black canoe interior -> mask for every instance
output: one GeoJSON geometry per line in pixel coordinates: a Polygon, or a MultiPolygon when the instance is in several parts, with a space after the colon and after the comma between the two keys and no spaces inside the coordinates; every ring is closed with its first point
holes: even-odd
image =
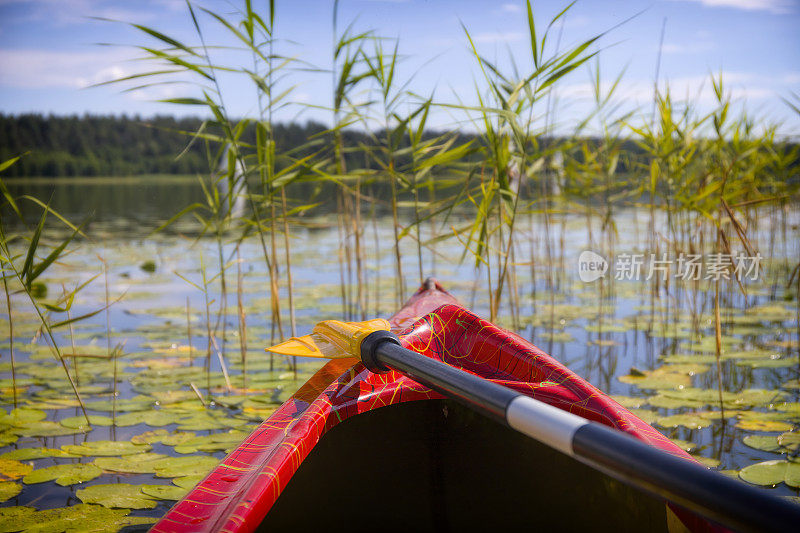
{"type": "Polygon", "coordinates": [[[409,402],[386,407],[347,419],[328,432],[307,457],[267,516],[258,531],[473,531],[477,530],[582,531],[666,531],[667,520],[664,502],[636,491],[526,437],[447,400],[409,402]]]}

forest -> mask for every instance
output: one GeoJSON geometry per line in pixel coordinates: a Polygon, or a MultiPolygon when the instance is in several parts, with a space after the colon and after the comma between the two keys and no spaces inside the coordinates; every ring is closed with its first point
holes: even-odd
{"type": "MultiPolygon", "coordinates": [[[[203,141],[191,142],[204,120],[197,117],[178,118],[167,115],[148,117],[120,115],[80,115],[63,116],[36,114],[11,115],[0,113],[0,160],[6,160],[25,154],[17,163],[5,171],[6,177],[134,176],[148,174],[204,174],[218,167],[217,161],[209,161],[209,154],[218,150],[208,150],[203,141]]],[[[333,133],[322,123],[310,121],[305,123],[273,124],[276,148],[279,153],[291,152],[294,157],[303,157],[332,144],[333,133]]],[[[343,139],[347,145],[369,147],[386,136],[381,131],[371,135],[355,130],[343,130],[343,139]]],[[[626,155],[620,158],[619,171],[627,171],[633,160],[646,154],[633,140],[622,143],[626,155]]],[[[363,151],[349,151],[344,156],[348,167],[364,167],[363,151]]],[[[255,143],[255,132],[252,126],[242,134],[242,143],[255,143]]],[[[462,142],[483,142],[477,135],[461,132],[458,136],[462,142]]],[[[563,144],[564,139],[539,138],[539,143],[544,146],[550,143],[563,144]]],[[[426,131],[423,137],[429,140],[438,137],[442,132],[426,131]]],[[[374,162],[368,162],[368,169],[377,170],[374,162]]],[[[400,154],[398,161],[403,163],[406,157],[400,154]]],[[[205,131],[215,132],[212,124],[205,131]]],[[[406,138],[401,146],[409,144],[406,138]]]]}

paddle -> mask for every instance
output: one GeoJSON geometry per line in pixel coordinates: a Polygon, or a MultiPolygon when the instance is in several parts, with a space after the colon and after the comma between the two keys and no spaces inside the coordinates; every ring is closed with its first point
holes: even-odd
{"type": "Polygon", "coordinates": [[[730,528],[745,531],[792,531],[800,524],[800,506],[676,456],[649,445],[623,432],[585,419],[539,401],[513,390],[402,347],[397,336],[389,331],[389,323],[381,318],[361,323],[320,322],[309,336],[291,339],[267,350],[278,354],[330,358],[359,358],[371,372],[383,373],[393,369],[473,409],[619,480],[634,487],[657,495],[730,528]]]}

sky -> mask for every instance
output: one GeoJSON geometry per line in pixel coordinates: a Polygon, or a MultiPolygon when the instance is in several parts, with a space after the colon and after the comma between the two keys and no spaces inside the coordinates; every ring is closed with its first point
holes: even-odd
{"type": "MultiPolygon", "coordinates": [[[[651,113],[656,66],[660,55],[659,80],[662,88],[668,84],[675,100],[692,100],[701,112],[714,106],[709,74],[721,74],[738,107],[766,122],[779,124],[780,135],[800,136],[800,117],[781,100],[800,91],[800,0],[578,0],[552,32],[551,44],[564,48],[606,31],[597,43],[600,72],[605,88],[624,70],[616,100],[622,108],[643,117],[651,113]]],[[[160,99],[197,94],[193,87],[174,84],[129,91],[122,85],[92,86],[154,66],[140,62],[135,46],[157,44],[127,23],[143,24],[190,44],[199,42],[184,0],[0,0],[0,113],[115,114],[150,116],[155,114],[202,115],[200,108],[156,102],[160,99]]],[[[524,1],[426,0],[340,0],[339,29],[351,22],[360,30],[372,29],[377,35],[398,40],[402,60],[398,75],[415,94],[432,95],[438,103],[473,102],[482,79],[465,33],[466,27],[481,55],[508,67],[512,58],[522,71],[530,67],[531,57],[524,1]]],[[[293,88],[286,106],[275,114],[278,120],[315,120],[330,124],[331,86],[332,0],[276,0],[276,52],[298,59],[284,84],[293,88]]],[[[588,64],[563,79],[554,92],[557,112],[553,120],[564,130],[591,108],[590,71],[588,64]]],[[[223,76],[222,91],[230,115],[247,116],[257,113],[258,104],[250,82],[241,77],[223,76]]],[[[437,127],[469,127],[462,112],[438,106],[430,122],[437,127]]],[[[533,1],[539,32],[567,4],[562,1],[533,1]]],[[[227,33],[208,16],[199,17],[208,44],[233,44],[227,33]]],[[[200,0],[196,4],[223,14],[233,12],[239,0],[200,0]]],[[[234,63],[249,60],[232,52],[218,52],[216,58],[234,63]]],[[[267,0],[255,0],[253,5],[265,11],[267,0]]]]}

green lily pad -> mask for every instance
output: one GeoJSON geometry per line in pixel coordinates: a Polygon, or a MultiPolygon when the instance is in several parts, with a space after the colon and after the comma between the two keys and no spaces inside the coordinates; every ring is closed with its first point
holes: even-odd
{"type": "Polygon", "coordinates": [[[185,431],[198,431],[224,429],[229,426],[222,421],[204,412],[200,412],[189,417],[184,418],[180,420],[178,428],[185,431]]]}
{"type": "Polygon", "coordinates": [[[118,484],[104,484],[94,485],[77,491],[76,496],[83,502],[89,504],[98,504],[108,508],[139,509],[151,509],[156,507],[157,503],[153,498],[141,492],[139,485],[133,485],[120,483],[118,484]]]}
{"type": "Polygon", "coordinates": [[[197,485],[205,478],[205,475],[191,475],[178,477],[172,479],[172,483],[179,487],[189,490],[193,489],[197,485]]]}
{"type": "Polygon", "coordinates": [[[0,459],[0,478],[7,480],[17,480],[27,475],[33,470],[33,466],[13,459],[0,459]]]}
{"type": "Polygon", "coordinates": [[[218,459],[208,456],[188,456],[184,457],[172,457],[160,460],[155,465],[155,473],[157,477],[180,477],[194,475],[205,475],[219,463],[218,459]]]}
{"type": "Polygon", "coordinates": [[[145,495],[162,500],[175,500],[173,501],[181,500],[189,491],[188,489],[173,485],[142,485],[141,490],[145,495]]]}
{"type": "MultiPolygon", "coordinates": [[[[87,429],[90,427],[83,415],[61,419],[60,422],[63,426],[70,428],[83,429],[87,429]]],[[[113,420],[109,417],[101,415],[89,415],[89,423],[93,426],[110,426],[113,420]]]]}
{"type": "Polygon", "coordinates": [[[784,481],[788,486],[795,488],[800,488],[800,462],[796,462],[790,461],[787,465],[784,481]]]}
{"type": "Polygon", "coordinates": [[[672,364],[683,364],[687,363],[692,364],[711,364],[716,362],[716,357],[713,355],[685,354],[674,354],[672,355],[662,356],[661,360],[665,363],[672,364]]]}
{"type": "Polygon", "coordinates": [[[792,452],[797,452],[800,448],[800,432],[787,432],[777,437],[777,442],[781,447],[786,449],[792,452]]]}
{"type": "Polygon", "coordinates": [[[749,447],[760,450],[770,452],[781,452],[781,447],[778,443],[778,439],[776,436],[764,435],[749,435],[743,438],[743,443],[749,447]]]}
{"type": "Polygon", "coordinates": [[[175,390],[169,390],[167,391],[163,391],[153,392],[152,395],[160,405],[162,405],[180,402],[188,400],[192,400],[196,401],[196,395],[193,391],[175,390]]]}
{"type": "Polygon", "coordinates": [[[128,399],[116,399],[116,406],[110,401],[105,400],[101,401],[95,401],[86,403],[86,408],[97,411],[111,412],[115,410],[118,412],[143,411],[152,409],[154,405],[153,399],[149,397],[144,396],[128,399]]]}
{"type": "Polygon", "coordinates": [[[166,445],[173,446],[182,444],[194,438],[197,435],[193,432],[176,432],[162,438],[160,442],[166,445]]]}
{"type": "Polygon", "coordinates": [[[33,422],[37,422],[46,419],[46,412],[37,409],[21,408],[17,408],[6,414],[0,415],[0,424],[14,426],[25,426],[33,422]]]}
{"type": "Polygon", "coordinates": [[[618,377],[621,382],[635,385],[642,389],[675,389],[687,387],[691,384],[691,377],[686,373],[669,370],[669,367],[675,365],[666,365],[650,371],[642,371],[632,368],[630,374],[618,377]]]}
{"type": "Polygon", "coordinates": [[[784,396],[780,393],[775,391],[760,389],[747,389],[736,394],[733,400],[737,405],[754,407],[767,405],[775,402],[779,402],[784,396]]]}
{"type": "Polygon", "coordinates": [[[78,445],[66,445],[61,448],[66,452],[84,456],[106,456],[129,455],[147,452],[153,447],[147,444],[135,444],[131,442],[123,441],[91,441],[78,445]]]}
{"type": "Polygon", "coordinates": [[[748,466],[741,470],[739,474],[740,478],[753,484],[765,486],[774,486],[782,482],[794,487],[800,487],[800,462],[796,462],[783,460],[774,460],[757,463],[748,466]]]}
{"type": "Polygon", "coordinates": [[[763,321],[782,321],[791,320],[795,315],[795,311],[782,305],[772,304],[765,304],[763,305],[755,306],[750,308],[745,311],[746,315],[749,315],[763,321]]]}
{"type": "Polygon", "coordinates": [[[14,443],[19,440],[19,436],[15,434],[5,431],[7,432],[0,432],[0,447],[6,446],[14,443]]]}
{"type": "Polygon", "coordinates": [[[717,459],[701,456],[693,456],[693,458],[708,468],[716,468],[720,465],[720,461],[717,459]]]}
{"type": "Polygon", "coordinates": [[[91,480],[103,474],[102,470],[91,464],[60,464],[36,470],[30,473],[23,478],[23,482],[27,484],[35,484],[54,480],[59,485],[66,486],[91,480]]]}
{"type": "Polygon", "coordinates": [[[795,416],[800,417],[800,402],[782,402],[777,404],[772,407],[778,411],[786,412],[790,414],[795,416]]]}
{"type": "Polygon", "coordinates": [[[648,403],[648,400],[645,398],[640,398],[628,396],[618,395],[612,395],[611,398],[624,407],[629,409],[638,408],[648,403]]]}
{"type": "Polygon", "coordinates": [[[0,502],[4,502],[18,495],[22,490],[22,485],[11,481],[0,481],[0,502]]]}
{"type": "Polygon", "coordinates": [[[608,323],[610,324],[591,324],[584,327],[585,331],[595,333],[624,333],[630,330],[630,327],[624,324],[608,323]]]}
{"type": "Polygon", "coordinates": [[[156,429],[135,436],[130,439],[132,443],[137,444],[152,444],[162,442],[163,438],[169,435],[168,431],[164,429],[156,429]]]}
{"type": "Polygon", "coordinates": [[[744,419],[737,422],[736,427],[744,430],[753,431],[761,431],[770,432],[787,431],[791,430],[793,426],[785,422],[773,420],[768,420],[752,418],[744,419]]]}
{"type": "Polygon", "coordinates": [[[685,398],[678,398],[663,394],[656,394],[648,399],[647,403],[654,407],[669,409],[675,409],[683,407],[699,408],[705,406],[706,402],[685,398]]]}
{"type": "Polygon", "coordinates": [[[700,364],[696,362],[691,363],[667,364],[658,369],[668,373],[679,373],[691,376],[707,372],[710,367],[705,364],[700,364]]]}
{"type": "Polygon", "coordinates": [[[22,506],[18,506],[16,507],[6,507],[0,508],[0,532],[10,532],[19,531],[22,525],[27,523],[30,517],[37,513],[36,509],[32,507],[22,506]]]}
{"type": "Polygon", "coordinates": [[[174,447],[174,451],[184,454],[193,453],[200,451],[210,452],[219,451],[225,451],[234,448],[246,438],[250,434],[247,432],[233,430],[223,433],[218,433],[202,436],[196,436],[181,443],[174,447]]]}
{"type": "Polygon", "coordinates": [[[153,453],[142,453],[144,454],[131,455],[117,458],[115,457],[99,457],[94,462],[95,465],[103,470],[123,473],[155,473],[154,465],[156,461],[166,458],[166,455],[153,453]]]}
{"type": "Polygon", "coordinates": [[[72,428],[68,428],[56,422],[48,421],[31,422],[24,427],[16,428],[12,431],[18,435],[25,437],[46,437],[70,435],[85,433],[84,429],[72,428]]]}
{"type": "Polygon", "coordinates": [[[746,366],[752,368],[781,368],[793,366],[797,364],[796,358],[775,358],[771,359],[744,359],[736,362],[736,366],[746,366]]]}
{"type": "Polygon", "coordinates": [[[57,457],[62,458],[77,458],[81,456],[70,454],[59,449],[43,448],[21,448],[0,455],[0,459],[9,459],[23,461],[45,458],[57,457]]]}
{"type": "Polygon", "coordinates": [[[679,439],[669,439],[676,445],[683,450],[688,452],[696,448],[697,448],[697,444],[685,440],[679,439]]]}
{"type": "Polygon", "coordinates": [[[639,408],[637,409],[629,409],[633,414],[646,423],[651,424],[655,422],[659,417],[658,413],[652,410],[648,409],[639,408]]]}
{"type": "Polygon", "coordinates": [[[699,429],[710,425],[710,421],[706,418],[693,414],[681,414],[677,415],[673,415],[660,418],[657,420],[657,424],[663,427],[674,427],[683,426],[692,429],[699,429]]]}

